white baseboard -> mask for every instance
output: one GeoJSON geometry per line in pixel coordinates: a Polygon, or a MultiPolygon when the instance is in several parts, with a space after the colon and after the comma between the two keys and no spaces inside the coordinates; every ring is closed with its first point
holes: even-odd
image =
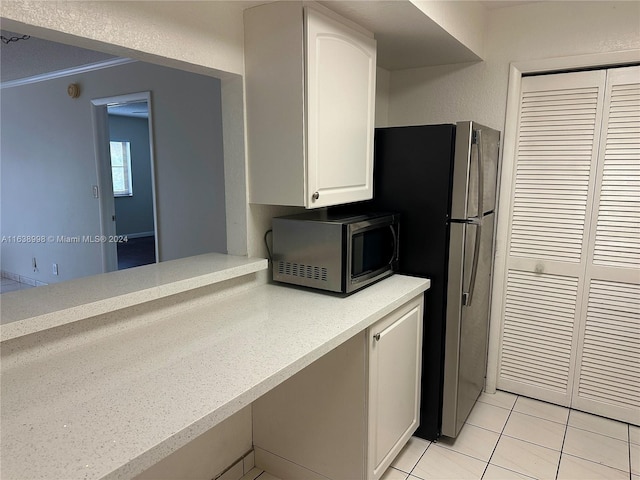
{"type": "Polygon", "coordinates": [[[325,480],[329,480],[327,476],[322,475],[274,454],[258,447],[254,446],[255,458],[255,464],[257,468],[261,469],[278,478],[283,479],[325,480]]]}
{"type": "Polygon", "coordinates": [[[134,233],[122,234],[121,236],[129,238],[129,239],[153,236],[155,235],[154,231],[151,231],[147,232],[142,232],[134,233]]]}
{"type": "Polygon", "coordinates": [[[15,273],[2,270],[0,271],[0,275],[2,278],[6,278],[14,281],[32,286],[41,286],[48,285],[47,283],[28,277],[20,275],[15,273]]]}

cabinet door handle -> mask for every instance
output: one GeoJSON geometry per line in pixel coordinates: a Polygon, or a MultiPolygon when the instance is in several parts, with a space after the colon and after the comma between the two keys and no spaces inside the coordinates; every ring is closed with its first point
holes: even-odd
{"type": "Polygon", "coordinates": [[[314,201],[318,200],[320,195],[318,191],[314,192],[312,196],[312,200],[314,201]]]}
{"type": "Polygon", "coordinates": [[[384,336],[392,330],[400,323],[402,322],[398,321],[397,321],[392,324],[388,326],[378,333],[374,334],[373,337],[375,340],[379,342],[384,336]]]}
{"type": "Polygon", "coordinates": [[[405,319],[412,313],[408,312],[403,315],[402,317],[391,324],[387,326],[381,331],[377,333],[373,334],[373,339],[378,342],[386,335],[397,327],[402,324],[405,319]]]}

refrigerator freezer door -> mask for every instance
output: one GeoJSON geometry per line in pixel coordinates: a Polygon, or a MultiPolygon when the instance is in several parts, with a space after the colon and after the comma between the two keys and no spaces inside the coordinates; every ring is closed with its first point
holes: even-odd
{"type": "Polygon", "coordinates": [[[459,122],[456,126],[456,134],[453,179],[452,219],[464,219],[478,217],[495,210],[496,199],[497,171],[498,164],[500,135],[497,131],[473,122],[459,122]]]}
{"type": "MultiPolygon", "coordinates": [[[[483,204],[482,214],[486,214],[495,211],[496,205],[498,168],[499,154],[500,132],[474,123],[474,129],[477,131],[476,136],[479,146],[476,151],[480,150],[483,175],[483,204]]],[[[473,191],[469,196],[473,198],[473,191]]]]}
{"type": "Polygon", "coordinates": [[[456,438],[484,386],[486,369],[490,294],[494,214],[486,215],[480,225],[452,223],[450,253],[446,327],[444,380],[441,433],[445,436],[456,438]],[[474,292],[468,305],[463,304],[463,290],[470,290],[474,292]],[[481,231],[477,261],[474,259],[476,236],[481,231]],[[472,278],[474,264],[477,264],[474,285],[468,285],[472,278]]]}

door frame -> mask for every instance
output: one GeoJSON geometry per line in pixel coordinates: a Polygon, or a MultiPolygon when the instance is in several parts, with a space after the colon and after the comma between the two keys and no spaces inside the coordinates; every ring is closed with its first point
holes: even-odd
{"type": "MultiPolygon", "coordinates": [[[[159,262],[160,257],[158,231],[157,200],[153,130],[151,91],[133,93],[95,99],[91,99],[94,137],[94,143],[98,184],[99,207],[101,236],[107,239],[116,235],[115,224],[112,218],[115,214],[115,206],[110,165],[108,116],[107,107],[113,105],[118,105],[128,103],[146,102],[148,109],[148,121],[152,198],[152,204],[154,223],[155,263],[159,262]]],[[[102,267],[103,272],[117,271],[117,242],[101,241],[102,267]]]]}
{"type": "Polygon", "coordinates": [[[511,63],[509,76],[500,172],[500,189],[497,207],[498,214],[495,229],[495,255],[494,262],[487,367],[485,389],[486,393],[495,393],[497,383],[499,363],[500,335],[503,325],[503,301],[505,290],[509,221],[512,204],[511,189],[502,187],[511,185],[513,180],[517,143],[517,127],[521,90],[522,75],[548,73],[593,68],[602,68],[640,63],[640,50],[631,50],[564,57],[559,57],[511,63]]]}

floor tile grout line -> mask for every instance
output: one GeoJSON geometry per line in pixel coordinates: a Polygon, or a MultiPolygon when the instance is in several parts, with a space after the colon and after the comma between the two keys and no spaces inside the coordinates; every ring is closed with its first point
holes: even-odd
{"type": "Polygon", "coordinates": [[[555,475],[556,480],[558,479],[560,467],[562,460],[566,438],[569,426],[569,421],[571,414],[571,408],[569,408],[569,410],[566,421],[562,443],[560,449],[560,455],[558,463],[556,470],[556,477],[555,475]]]}
{"type": "Polygon", "coordinates": [[[519,411],[515,411],[515,413],[528,416],[528,417],[532,417],[537,419],[544,420],[554,423],[562,425],[567,425],[568,420],[563,422],[561,421],[552,420],[541,416],[519,411]]]}
{"type": "MultiPolygon", "coordinates": [[[[559,421],[553,420],[549,418],[540,416],[541,415],[534,415],[534,414],[516,410],[514,412],[524,415],[548,421],[562,425],[562,424],[566,425],[568,421],[568,417],[567,415],[567,420],[563,421],[559,421]]],[[[551,405],[566,409],[570,412],[571,409],[567,407],[563,407],[559,405],[552,404],[548,402],[540,401],[541,402],[551,405]]],[[[524,397],[527,398],[531,398],[529,397],[524,397]]]]}
{"type": "MultiPolygon", "coordinates": [[[[519,395],[513,394],[509,392],[505,392],[500,390],[496,390],[496,392],[500,391],[505,393],[509,393],[510,395],[514,395],[516,398],[513,403],[514,404],[510,407],[505,407],[501,405],[498,405],[481,400],[479,396],[477,401],[486,405],[490,405],[493,406],[507,410],[513,410],[514,405],[515,407],[515,402],[516,402],[519,395]]],[[[483,393],[487,393],[485,392],[483,391],[483,393]]],[[[490,395],[492,394],[488,394],[486,395],[490,395]]]]}
{"type": "MultiPolygon", "coordinates": [[[[411,476],[413,475],[413,472],[419,463],[420,461],[426,453],[428,449],[432,446],[435,441],[429,441],[429,444],[425,449],[411,469],[411,470],[408,475],[411,476]]],[[[417,478],[422,478],[420,477],[419,477],[417,478]]]]}
{"type": "Polygon", "coordinates": [[[563,451],[563,455],[588,462],[597,465],[611,469],[623,473],[631,473],[620,469],[607,464],[596,462],[573,454],[565,453],[563,451]]]}
{"type": "MultiPolygon", "coordinates": [[[[436,445],[436,447],[438,447],[454,453],[459,454],[472,459],[478,461],[485,463],[488,463],[488,461],[482,459],[453,449],[443,446],[436,445]]],[[[494,433],[498,433],[496,432],[491,432],[494,433]]]]}
{"type": "MultiPolygon", "coordinates": [[[[506,434],[502,435],[502,433],[500,439],[503,436],[511,439],[520,441],[528,444],[531,445],[549,450],[556,452],[562,453],[562,450],[560,450],[536,443],[532,441],[512,436],[513,435],[506,434]]],[[[566,428],[565,430],[565,435],[566,433],[566,428]]]]}
{"type": "Polygon", "coordinates": [[[481,479],[484,477],[499,443],[501,439],[505,429],[510,417],[513,412],[518,399],[521,396],[517,396],[511,408],[500,433],[499,434],[497,441],[488,459],[483,472],[481,479]]]}
{"type": "MultiPolygon", "coordinates": [[[[616,440],[620,442],[622,442],[631,443],[626,439],[621,439],[618,437],[616,437],[592,430],[575,426],[576,425],[571,425],[567,424],[567,428],[571,428],[585,432],[586,432],[603,436],[609,439],[616,440]]],[[[628,438],[628,433],[627,436],[628,438]]]]}
{"type": "Polygon", "coordinates": [[[627,431],[628,449],[628,453],[629,459],[628,457],[629,471],[629,480],[633,479],[632,467],[631,462],[631,443],[630,424],[627,424],[627,431]]]}

